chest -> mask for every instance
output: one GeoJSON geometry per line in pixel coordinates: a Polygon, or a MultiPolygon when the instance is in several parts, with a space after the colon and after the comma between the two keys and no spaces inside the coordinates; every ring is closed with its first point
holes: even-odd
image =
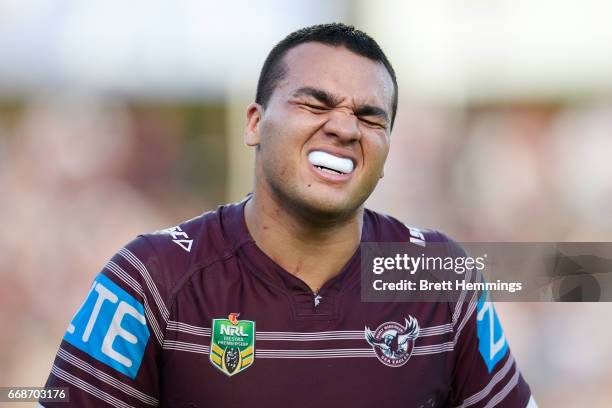
{"type": "Polygon", "coordinates": [[[374,407],[416,406],[429,407],[444,406],[449,389],[449,374],[452,369],[452,329],[443,304],[361,303],[359,285],[325,294],[316,307],[314,299],[306,294],[292,293],[251,275],[229,271],[225,279],[204,276],[189,283],[176,297],[166,333],[162,363],[161,392],[162,406],[191,407],[205,407],[221,404],[226,406],[309,407],[374,407]]]}

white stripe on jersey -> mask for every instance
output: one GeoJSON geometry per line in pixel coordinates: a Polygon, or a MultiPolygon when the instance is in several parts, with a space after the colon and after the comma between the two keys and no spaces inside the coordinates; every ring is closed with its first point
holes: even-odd
{"type": "Polygon", "coordinates": [[[112,272],[125,283],[129,286],[138,294],[143,298],[145,297],[143,289],[139,282],[137,281],[131,276],[127,273],[118,265],[114,261],[109,261],[105,266],[105,268],[112,272]]]}
{"type": "Polygon", "coordinates": [[[167,326],[167,330],[184,332],[190,334],[202,336],[211,336],[211,328],[207,328],[195,326],[185,323],[169,320],[167,326]]]}
{"type": "MultiPolygon", "coordinates": [[[[366,338],[363,330],[357,330],[355,331],[347,330],[345,331],[305,332],[273,332],[257,331],[255,335],[257,340],[266,341],[313,341],[336,340],[362,340],[366,338]]],[[[200,327],[176,321],[168,320],[167,330],[177,331],[200,336],[211,337],[211,328],[200,327]]],[[[422,328],[419,333],[419,337],[433,336],[453,332],[452,323],[448,323],[442,325],[422,328]]]]}
{"type": "Polygon", "coordinates": [[[463,403],[457,408],[464,408],[476,404],[489,395],[493,388],[504,378],[505,378],[510,370],[514,365],[514,357],[510,354],[509,358],[501,369],[494,375],[490,381],[482,390],[475,394],[465,399],[463,403]]]}
{"type": "Polygon", "coordinates": [[[145,313],[147,316],[148,321],[153,329],[154,333],[159,344],[162,345],[164,340],[163,334],[162,334],[156,319],[151,310],[148,304],[148,301],[144,297],[145,303],[145,313]]]}
{"type": "Polygon", "coordinates": [[[425,346],[415,346],[412,352],[412,355],[424,355],[440,353],[454,350],[454,342],[447,342],[447,343],[425,346]]]}
{"type": "Polygon", "coordinates": [[[303,341],[348,340],[365,340],[364,331],[348,331],[307,332],[256,332],[256,340],[285,341],[303,341]]]}
{"type": "Polygon", "coordinates": [[[199,344],[176,341],[165,340],[163,347],[165,349],[170,349],[182,351],[192,352],[202,354],[209,354],[210,350],[209,346],[199,344]]]}
{"type": "Polygon", "coordinates": [[[120,408],[134,408],[133,406],[126,403],[82,380],[74,376],[54,365],[53,365],[51,373],[61,379],[104,401],[113,406],[120,408]]]}
{"type": "Polygon", "coordinates": [[[500,392],[498,392],[487,404],[484,408],[491,408],[497,406],[510,392],[518,383],[520,372],[516,369],[513,376],[500,392]]]}
{"type": "Polygon", "coordinates": [[[155,398],[143,393],[129,385],[122,382],[108,374],[96,368],[65,350],[60,348],[57,354],[60,358],[78,368],[86,372],[101,381],[106,383],[123,392],[135,398],[136,398],[149,405],[158,406],[159,404],[158,400],[155,398]]]}
{"type": "MultiPolygon", "coordinates": [[[[324,349],[302,350],[276,350],[260,349],[256,350],[256,358],[332,358],[355,357],[376,357],[375,351],[371,348],[359,348],[357,349],[324,349]]],[[[412,355],[423,355],[440,353],[453,350],[453,344],[449,342],[437,345],[421,347],[414,347],[412,355]]]]}
{"type": "Polygon", "coordinates": [[[123,257],[139,271],[144,279],[148,289],[153,295],[155,301],[165,322],[167,322],[169,317],[169,313],[158,291],[156,286],[147,269],[141,261],[130,251],[126,248],[122,248],[118,253],[123,257]]]}
{"type": "Polygon", "coordinates": [[[448,333],[453,331],[453,323],[449,323],[441,325],[423,328],[420,329],[419,333],[419,337],[424,337],[438,335],[448,333]]]}
{"type": "MultiPolygon", "coordinates": [[[[463,289],[457,302],[455,306],[455,308],[452,319],[453,323],[456,324],[459,318],[459,317],[467,291],[467,289],[463,289]]],[[[463,279],[467,282],[470,282],[472,271],[472,269],[468,269],[468,270],[465,275],[465,279],[463,279]]]]}
{"type": "Polygon", "coordinates": [[[376,357],[375,351],[371,348],[365,348],[361,349],[332,349],[310,350],[262,350],[260,349],[256,350],[256,358],[284,358],[305,359],[328,358],[366,357],[376,357]]]}
{"type": "Polygon", "coordinates": [[[164,337],[157,321],[150,307],[148,300],[144,293],[142,286],[118,265],[110,260],[105,266],[105,268],[113,273],[127,285],[131,287],[138,295],[142,297],[147,318],[148,323],[149,322],[160,345],[162,345],[164,337]]]}
{"type": "MultiPolygon", "coordinates": [[[[281,349],[264,349],[258,348],[256,351],[256,358],[328,358],[351,357],[377,357],[373,348],[326,349],[309,349],[303,350],[281,349]]],[[[162,348],[180,351],[191,352],[201,354],[209,354],[210,350],[209,346],[193,343],[166,340],[162,348]]],[[[453,351],[454,344],[451,342],[444,343],[425,346],[416,346],[413,348],[412,355],[427,355],[453,351]]]]}
{"type": "Polygon", "coordinates": [[[468,308],[456,332],[454,340],[455,344],[456,344],[458,340],[462,330],[465,326],[474,312],[477,306],[476,292],[473,292],[468,308]]]}

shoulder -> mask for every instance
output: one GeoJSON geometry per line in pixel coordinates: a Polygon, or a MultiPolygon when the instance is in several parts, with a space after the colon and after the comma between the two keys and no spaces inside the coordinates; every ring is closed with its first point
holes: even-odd
{"type": "Polygon", "coordinates": [[[460,246],[448,236],[441,232],[433,229],[422,228],[408,225],[392,216],[366,209],[364,215],[365,221],[370,230],[368,240],[378,242],[408,242],[425,248],[430,243],[435,243],[442,244],[441,247],[448,247],[449,251],[456,251],[460,246]]]}
{"type": "Polygon", "coordinates": [[[238,218],[237,204],[229,204],[203,214],[170,227],[149,233],[140,234],[117,253],[127,260],[133,267],[146,273],[145,279],[150,278],[155,284],[165,289],[165,293],[170,297],[174,288],[186,279],[192,271],[210,264],[232,252],[235,245],[240,242],[234,225],[241,221],[238,218]]]}
{"type": "MultiPolygon", "coordinates": [[[[478,271],[466,267],[460,270],[456,265],[464,265],[469,255],[461,245],[444,233],[436,230],[410,226],[391,216],[372,211],[366,210],[366,222],[370,230],[366,240],[371,242],[375,245],[370,249],[370,253],[380,253],[388,257],[398,253],[403,253],[413,258],[419,258],[427,267],[419,267],[418,273],[420,278],[433,282],[441,282],[462,280],[471,281],[479,279],[478,271]]],[[[457,309],[457,303],[462,301],[461,296],[455,291],[444,291],[440,293],[453,311],[457,309]]]]}

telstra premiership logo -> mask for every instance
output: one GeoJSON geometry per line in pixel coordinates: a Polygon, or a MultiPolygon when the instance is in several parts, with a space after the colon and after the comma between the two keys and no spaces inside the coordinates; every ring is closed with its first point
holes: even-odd
{"type": "Polygon", "coordinates": [[[217,368],[229,376],[235,375],[249,367],[253,364],[255,356],[255,322],[246,320],[238,320],[239,313],[231,313],[227,319],[213,319],[212,330],[210,354],[210,362],[217,368]]]}

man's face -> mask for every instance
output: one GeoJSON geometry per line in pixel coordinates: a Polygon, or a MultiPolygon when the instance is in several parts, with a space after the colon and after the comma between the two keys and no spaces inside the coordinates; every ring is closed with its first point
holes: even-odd
{"type": "Polygon", "coordinates": [[[289,51],[282,59],[287,69],[285,77],[278,83],[264,111],[257,103],[249,106],[246,139],[248,145],[257,146],[256,167],[257,186],[264,188],[284,205],[319,216],[332,218],[349,216],[361,206],[374,189],[383,172],[383,167],[389,150],[391,110],[394,89],[391,77],[383,65],[356,54],[345,48],[312,42],[299,45],[289,51]]]}

